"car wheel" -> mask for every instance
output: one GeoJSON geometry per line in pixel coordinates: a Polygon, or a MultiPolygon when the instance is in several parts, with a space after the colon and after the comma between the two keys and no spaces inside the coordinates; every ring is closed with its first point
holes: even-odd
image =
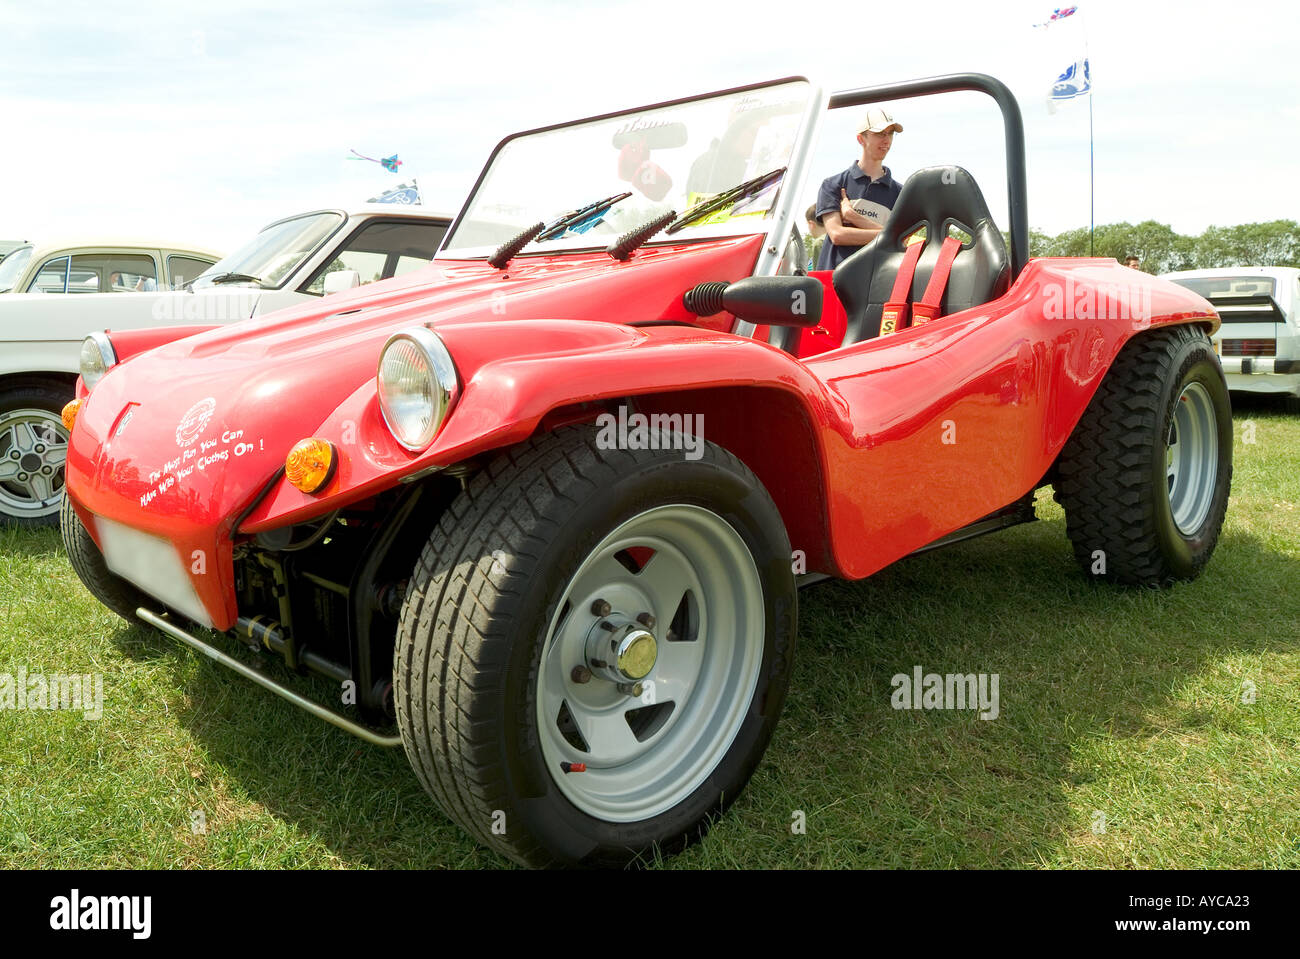
{"type": "Polygon", "coordinates": [[[60,505],[63,498],[64,468],[67,453],[68,433],[61,420],[61,409],[72,397],[70,391],[50,382],[39,381],[26,383],[0,391],[0,523],[26,527],[53,526],[59,522],[60,505]]]}
{"type": "Polygon", "coordinates": [[[1165,587],[1177,579],[1194,579],[1202,570],[1218,542],[1230,490],[1233,439],[1230,400],[1222,371],[1207,335],[1197,326],[1175,326],[1135,336],[1120,352],[1059,457],[1055,496],[1065,509],[1068,533],[1077,559],[1090,574],[1124,583],[1165,587]]]}
{"type": "Polygon", "coordinates": [[[789,680],[795,641],[796,599],[787,533],[772,500],[756,477],[732,454],[703,440],[700,458],[691,462],[664,432],[659,450],[601,450],[591,429],[565,428],[508,452],[475,477],[442,518],[416,566],[402,612],[393,668],[397,717],[407,755],[426,788],[449,816],[482,841],[523,865],[622,865],[657,851],[670,854],[702,835],[712,818],[734,800],[756,767],[777,723],[789,680]]]}
{"type": "Polygon", "coordinates": [[[100,602],[131,623],[139,622],[134,611],[143,605],[152,608],[158,606],[127,581],[110,572],[97,546],[81,522],[68,498],[63,496],[60,515],[61,535],[71,566],[83,584],[100,602]]]}

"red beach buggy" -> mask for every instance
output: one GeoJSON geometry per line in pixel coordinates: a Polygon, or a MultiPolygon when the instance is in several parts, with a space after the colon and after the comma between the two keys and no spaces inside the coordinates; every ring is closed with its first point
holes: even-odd
{"type": "Polygon", "coordinates": [[[428,269],[257,320],[179,338],[193,330],[145,331],[89,340],[67,462],[64,542],[83,583],[111,609],[154,626],[368,741],[403,746],[418,776],[449,816],[482,841],[523,864],[618,863],[689,842],[744,786],[774,731],[792,670],[798,584],[822,577],[863,578],[914,552],[1032,519],[1033,490],[1053,483],[1077,557],[1090,575],[1155,586],[1196,576],[1212,553],[1224,517],[1231,473],[1231,419],[1223,375],[1209,340],[1219,318],[1199,295],[1101,259],[1028,259],[1023,136],[1015,98],[992,77],[964,74],[825,95],[802,78],[780,80],[517,134],[499,144],[428,269]],[[931,167],[909,178],[880,237],[828,274],[804,275],[798,229],[811,148],[825,110],[955,90],[987,92],[1004,113],[1009,204],[1009,251],[971,176],[959,167],[931,167]],[[240,641],[342,685],[343,710],[305,699],[222,649],[240,641]]]}

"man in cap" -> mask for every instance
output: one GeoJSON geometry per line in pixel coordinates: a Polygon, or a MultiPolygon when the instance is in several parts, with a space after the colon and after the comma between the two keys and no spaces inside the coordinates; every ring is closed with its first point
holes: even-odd
{"type": "Polygon", "coordinates": [[[895,132],[902,132],[903,128],[890,114],[880,108],[871,108],[862,119],[856,139],[862,150],[861,156],[847,169],[824,180],[819,191],[814,213],[826,230],[828,242],[823,243],[818,265],[820,270],[832,270],[842,261],[875,238],[883,227],[901,189],[883,162],[891,147],[895,132]]]}

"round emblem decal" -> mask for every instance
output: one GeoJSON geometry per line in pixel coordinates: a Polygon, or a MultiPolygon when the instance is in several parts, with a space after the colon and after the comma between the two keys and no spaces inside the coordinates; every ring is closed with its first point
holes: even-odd
{"type": "Polygon", "coordinates": [[[192,445],[206,428],[215,409],[215,398],[209,397],[194,404],[183,416],[176,430],[175,437],[178,446],[183,448],[192,445]]]}

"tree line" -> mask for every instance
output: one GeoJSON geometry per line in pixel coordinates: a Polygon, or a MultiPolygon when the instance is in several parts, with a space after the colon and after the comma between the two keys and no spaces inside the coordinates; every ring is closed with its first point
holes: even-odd
{"type": "MultiPolygon", "coordinates": [[[[1150,220],[1135,224],[1125,222],[1096,226],[1092,254],[1101,257],[1113,257],[1121,262],[1129,255],[1139,256],[1142,271],[1158,274],[1177,270],[1253,266],[1300,267],[1300,224],[1293,220],[1279,220],[1230,226],[1211,226],[1197,236],[1178,234],[1167,225],[1150,220]]],[[[1051,236],[1036,230],[1030,230],[1030,256],[1089,256],[1089,230],[1082,227],[1051,236]]]]}
{"type": "MultiPolygon", "coordinates": [[[[1179,234],[1168,225],[1149,220],[1134,224],[1124,222],[1096,226],[1092,256],[1115,258],[1121,262],[1130,254],[1139,257],[1141,270],[1154,274],[1190,269],[1260,266],[1300,267],[1300,224],[1293,220],[1279,220],[1230,226],[1210,226],[1198,236],[1179,234]]],[[[1035,256],[1089,257],[1089,230],[1082,226],[1053,236],[1037,230],[1030,230],[1030,256],[1035,256]]],[[[810,264],[816,264],[819,245],[824,241],[804,236],[810,264]]]]}

